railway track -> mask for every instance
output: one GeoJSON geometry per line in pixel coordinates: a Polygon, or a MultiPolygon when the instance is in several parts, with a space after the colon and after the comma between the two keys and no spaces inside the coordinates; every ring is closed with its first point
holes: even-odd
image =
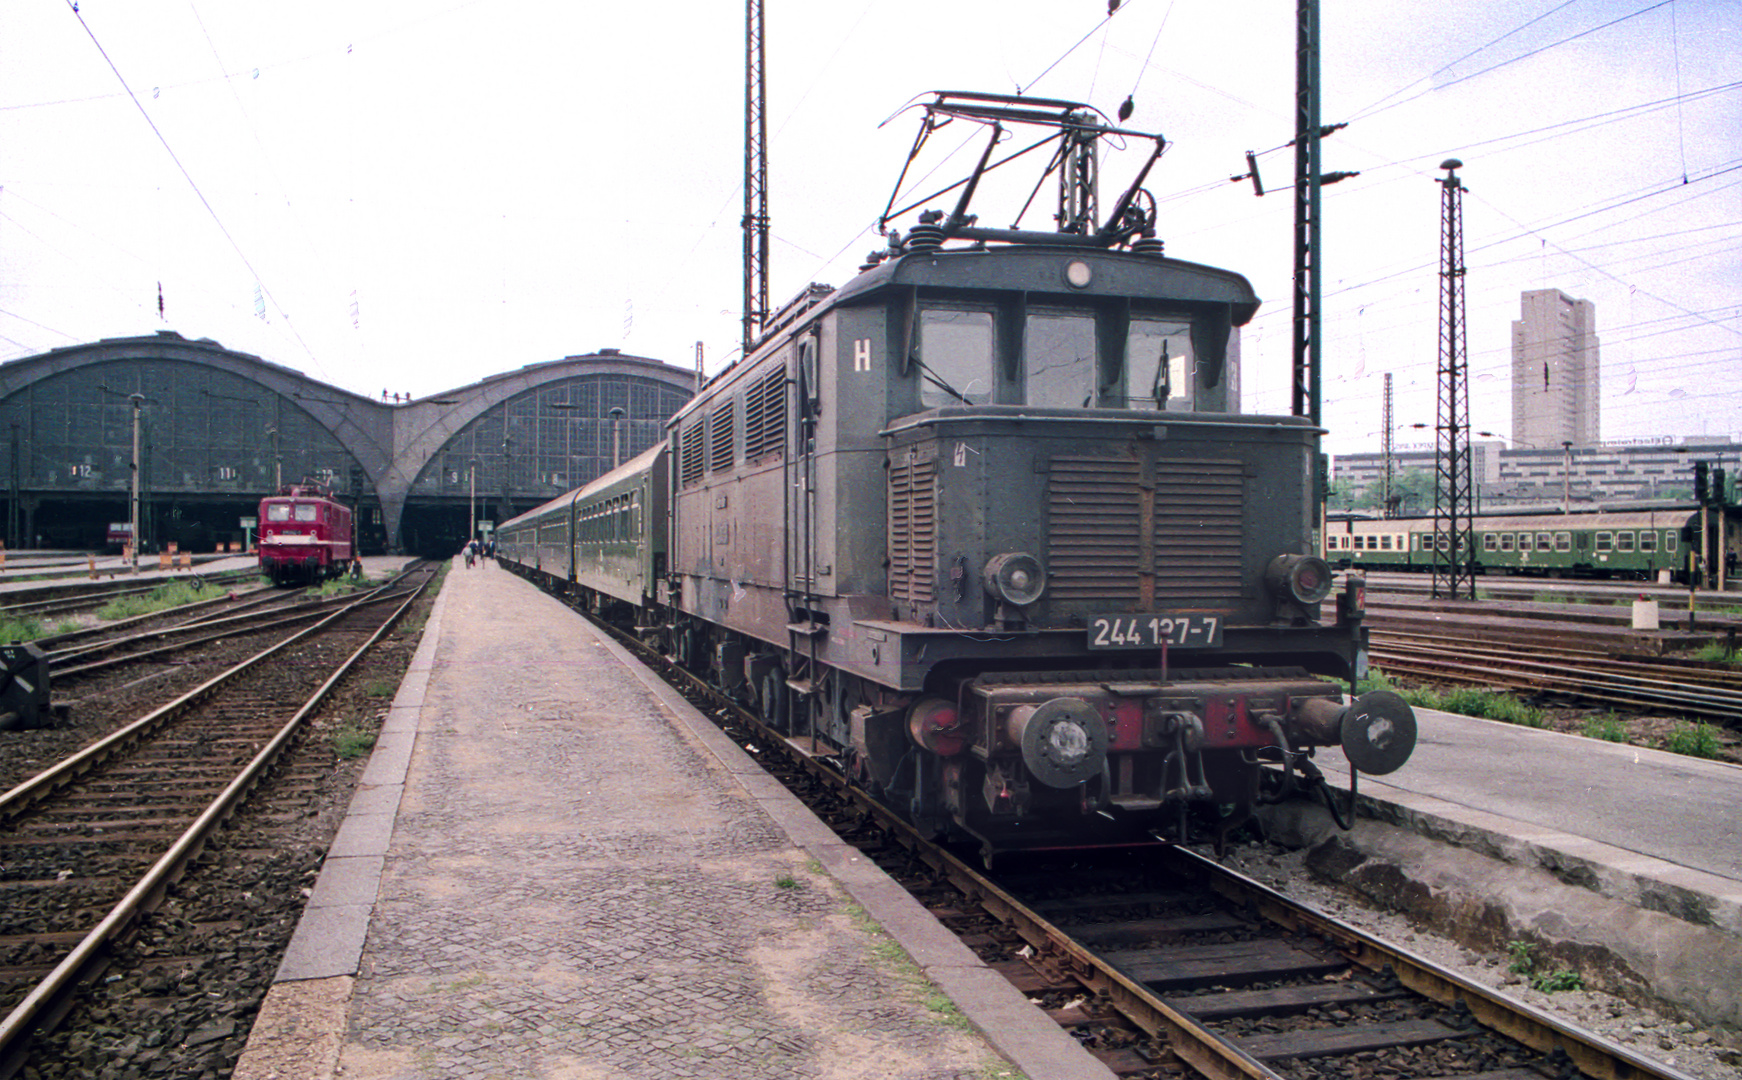
{"type": "MultiPolygon", "coordinates": [[[[417,598],[420,590],[378,591],[332,610],[322,618],[0,795],[0,887],[6,898],[7,925],[0,932],[0,1007],[11,1011],[0,1024],[0,1075],[9,1075],[26,1060],[32,1040],[40,1037],[64,1015],[81,980],[102,969],[119,943],[155,908],[214,834],[268,774],[330,692],[417,598]]],[[[289,775],[292,789],[310,779],[289,775]]]]}
{"type": "Polygon", "coordinates": [[[1389,675],[1405,675],[1436,682],[1504,689],[1527,695],[1544,694],[1601,708],[1663,712],[1718,721],[1732,727],[1742,727],[1742,670],[1725,665],[1673,659],[1615,656],[1603,650],[1556,647],[1527,649],[1454,636],[1383,631],[1373,629],[1370,659],[1389,675]]]}
{"type": "Polygon", "coordinates": [[[149,594],[162,586],[179,582],[188,582],[196,588],[221,587],[259,580],[258,570],[249,569],[205,575],[184,575],[179,577],[115,580],[94,584],[83,583],[54,585],[14,591],[8,594],[15,602],[0,606],[0,618],[52,618],[97,608],[123,597],[149,594]]]}
{"type": "Polygon", "coordinates": [[[687,693],[739,741],[757,750],[760,759],[847,840],[878,861],[1020,989],[1056,1000],[1053,1019],[1073,1029],[1122,1077],[1200,1075],[1218,1080],[1335,1076],[1469,1077],[1473,1080],[1540,1080],[1542,1076],[1685,1080],[1685,1074],[1432,964],[1180,847],[1128,848],[1101,870],[1047,866],[989,875],[922,837],[862,789],[847,783],[836,762],[771,729],[714,689],[614,627],[600,624],[687,693]]]}
{"type": "MultiPolygon", "coordinates": [[[[229,639],[240,633],[254,634],[319,618],[337,607],[391,592],[396,587],[390,582],[364,594],[344,594],[311,598],[302,593],[262,589],[264,595],[233,601],[219,611],[201,610],[188,617],[149,629],[135,629],[134,620],[40,639],[53,678],[62,682],[118,666],[171,655],[178,652],[229,639]]],[[[187,608],[137,618],[162,620],[163,615],[186,612],[187,608]]],[[[226,602],[222,598],[202,604],[226,602]]]]}

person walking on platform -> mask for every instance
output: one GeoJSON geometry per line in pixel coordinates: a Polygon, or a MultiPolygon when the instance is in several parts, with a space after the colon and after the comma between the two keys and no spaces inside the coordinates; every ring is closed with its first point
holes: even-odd
{"type": "Polygon", "coordinates": [[[485,544],[484,553],[484,559],[494,562],[496,555],[496,542],[493,535],[485,544]]]}
{"type": "Polygon", "coordinates": [[[474,567],[478,549],[477,541],[474,539],[468,541],[462,550],[464,556],[466,568],[470,569],[474,567]]]}

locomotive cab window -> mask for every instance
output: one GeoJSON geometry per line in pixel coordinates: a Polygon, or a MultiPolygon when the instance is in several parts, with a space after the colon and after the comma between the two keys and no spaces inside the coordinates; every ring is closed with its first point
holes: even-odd
{"type": "Polygon", "coordinates": [[[990,312],[946,309],[927,309],[920,313],[918,352],[914,373],[919,380],[921,406],[927,408],[958,404],[984,404],[993,400],[996,383],[994,321],[990,312]]]}
{"type": "Polygon", "coordinates": [[[289,504],[280,503],[268,504],[267,511],[267,521],[282,522],[290,520],[291,508],[289,504]]]}
{"type": "Polygon", "coordinates": [[[1194,408],[1195,370],[1191,347],[1190,324],[1187,320],[1132,318],[1126,342],[1123,398],[1109,402],[1115,407],[1180,411],[1190,411],[1194,408]]]}
{"type": "Polygon", "coordinates": [[[294,508],[295,521],[304,522],[313,522],[317,520],[318,507],[313,504],[296,504],[294,508]]]}
{"type": "Polygon", "coordinates": [[[1028,316],[1024,343],[1026,404],[1050,408],[1087,408],[1097,403],[1097,353],[1094,318],[1088,314],[1036,313],[1028,316]]]}

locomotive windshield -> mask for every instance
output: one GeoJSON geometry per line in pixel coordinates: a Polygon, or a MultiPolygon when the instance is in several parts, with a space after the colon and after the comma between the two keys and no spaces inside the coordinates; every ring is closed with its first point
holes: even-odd
{"type": "Polygon", "coordinates": [[[993,400],[996,381],[994,362],[994,327],[992,313],[981,311],[942,309],[928,309],[920,312],[918,373],[922,408],[929,408],[955,404],[984,404],[993,400]]]}
{"type": "Polygon", "coordinates": [[[1131,321],[1126,346],[1125,386],[1123,400],[1112,402],[1116,407],[1189,411],[1193,408],[1194,372],[1189,321],[1182,319],[1135,319],[1131,321]]]}
{"type": "Polygon", "coordinates": [[[278,522],[291,521],[294,510],[294,520],[302,522],[313,522],[317,520],[318,507],[314,504],[294,504],[280,503],[267,503],[266,515],[267,521],[278,522]]]}
{"type": "Polygon", "coordinates": [[[1087,408],[1097,404],[1095,323],[1092,314],[1038,313],[1028,316],[1025,346],[1026,368],[1026,404],[1050,408],[1087,408]]]}
{"type": "Polygon", "coordinates": [[[916,347],[909,373],[918,383],[920,408],[997,403],[1021,404],[1050,409],[1102,408],[1189,412],[1198,408],[1197,368],[1192,319],[1187,316],[1133,315],[1125,331],[1122,363],[1117,371],[1103,372],[1097,335],[1107,326],[1094,312],[1057,309],[1030,311],[1023,321],[1021,385],[1000,387],[996,321],[993,312],[960,308],[924,308],[918,313],[916,347]]]}

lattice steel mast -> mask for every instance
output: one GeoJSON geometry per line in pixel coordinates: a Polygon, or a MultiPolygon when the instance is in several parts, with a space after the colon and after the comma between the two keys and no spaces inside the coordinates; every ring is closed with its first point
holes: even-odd
{"type": "Polygon", "coordinates": [[[1297,68],[1295,165],[1293,356],[1293,415],[1309,417],[1315,425],[1320,421],[1321,353],[1318,330],[1320,294],[1317,270],[1319,246],[1321,167],[1320,149],[1321,135],[1319,91],[1319,18],[1317,0],[1299,0],[1297,7],[1297,68]]]}
{"type": "Polygon", "coordinates": [[[1392,490],[1394,461],[1393,448],[1393,434],[1395,427],[1393,404],[1393,373],[1386,372],[1383,381],[1383,476],[1381,506],[1381,517],[1391,518],[1396,516],[1392,490]]]}
{"type": "Polygon", "coordinates": [[[742,350],[745,357],[750,354],[769,311],[768,250],[769,244],[769,220],[767,195],[766,106],[763,0],[746,0],[746,65],[744,195],[743,230],[743,280],[742,350]]]}
{"type": "Polygon", "coordinates": [[[1472,490],[1462,213],[1463,186],[1455,170],[1463,165],[1458,159],[1447,159],[1440,167],[1448,171],[1442,183],[1442,226],[1440,310],[1433,570],[1433,597],[1474,599],[1475,554],[1472,531],[1472,490]]]}

